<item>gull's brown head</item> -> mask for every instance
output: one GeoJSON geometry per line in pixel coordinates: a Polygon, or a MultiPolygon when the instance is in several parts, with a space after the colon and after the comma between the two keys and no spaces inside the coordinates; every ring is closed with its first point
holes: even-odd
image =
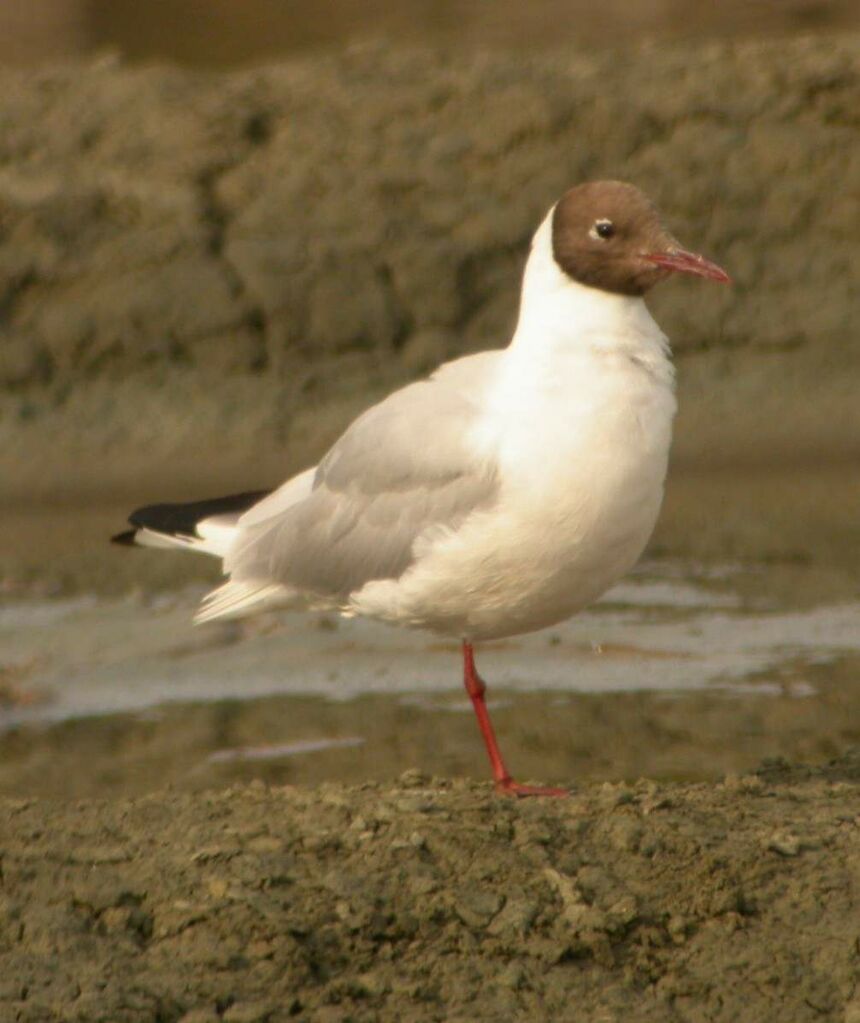
{"type": "Polygon", "coordinates": [[[655,207],[640,190],[629,184],[616,181],[596,181],[571,188],[556,205],[552,219],[552,245],[555,262],[566,275],[583,284],[617,294],[640,296],[673,272],[692,274],[725,283],[730,281],[728,273],[702,256],[686,251],[665,228],[655,207]]]}

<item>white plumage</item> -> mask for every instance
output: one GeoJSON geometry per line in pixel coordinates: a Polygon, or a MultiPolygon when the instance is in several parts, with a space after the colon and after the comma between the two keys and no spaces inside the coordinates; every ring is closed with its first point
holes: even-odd
{"type": "Polygon", "coordinates": [[[661,502],[674,412],[674,378],[666,340],[640,297],[615,294],[578,283],[562,272],[552,256],[550,215],[536,233],[525,272],[519,320],[509,348],[448,362],[426,382],[397,393],[356,421],[318,469],[307,469],[240,516],[203,519],[188,547],[222,557],[231,579],[205,599],[197,621],[239,616],[271,606],[321,607],[478,639],[510,635],[554,624],[594,600],[635,563],[652,531],[661,502]],[[394,574],[373,573],[387,558],[402,569],[394,574]],[[340,587],[339,572],[359,580],[354,586],[340,587]],[[310,549],[314,571],[301,567],[310,549]],[[375,513],[381,529],[368,531],[375,513]],[[314,501],[314,518],[304,523],[314,501]],[[330,488],[325,476],[339,477],[330,488]]]}

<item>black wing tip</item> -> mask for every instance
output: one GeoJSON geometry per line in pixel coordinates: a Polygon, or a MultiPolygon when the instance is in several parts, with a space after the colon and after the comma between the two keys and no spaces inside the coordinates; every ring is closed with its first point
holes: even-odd
{"type": "Polygon", "coordinates": [[[117,545],[133,547],[137,545],[135,540],[138,530],[133,528],[114,535],[110,538],[110,542],[117,545]]]}
{"type": "MultiPolygon", "coordinates": [[[[153,528],[158,531],[176,515],[178,510],[184,509],[186,505],[161,503],[141,507],[134,510],[129,516],[128,520],[131,525],[140,528],[153,528]]],[[[172,532],[168,524],[167,531],[172,532]]]]}
{"type": "Polygon", "coordinates": [[[112,543],[125,546],[142,546],[134,541],[139,529],[146,529],[169,536],[195,537],[197,522],[212,515],[245,511],[268,494],[268,490],[258,490],[229,495],[224,497],[199,501],[175,504],[164,503],[145,506],[134,510],[129,517],[129,523],[136,528],[117,534],[111,538],[112,543]]]}

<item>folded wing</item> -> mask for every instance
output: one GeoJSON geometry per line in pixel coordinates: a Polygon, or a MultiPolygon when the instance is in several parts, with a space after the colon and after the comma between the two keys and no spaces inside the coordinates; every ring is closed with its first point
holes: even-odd
{"type": "Polygon", "coordinates": [[[428,380],[413,384],[397,392],[359,417],[333,446],[317,468],[310,491],[304,498],[265,518],[254,509],[240,521],[240,531],[224,563],[234,586],[279,586],[284,593],[304,595],[311,603],[341,606],[368,581],[400,577],[435,536],[457,529],[470,514],[491,504],[497,492],[496,469],[475,441],[481,394],[492,368],[493,352],[451,362],[428,380]]]}

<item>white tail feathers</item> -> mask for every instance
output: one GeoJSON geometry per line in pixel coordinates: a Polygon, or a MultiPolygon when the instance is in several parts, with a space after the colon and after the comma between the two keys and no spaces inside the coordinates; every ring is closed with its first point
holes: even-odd
{"type": "MultiPolygon", "coordinates": [[[[262,491],[248,492],[215,499],[181,504],[162,504],[147,506],[132,513],[129,523],[134,527],[112,538],[115,542],[126,545],[185,550],[217,557],[223,560],[225,572],[231,572],[230,555],[244,528],[283,512],[311,491],[315,469],[311,468],[300,474],[272,493],[262,491]]],[[[228,580],[205,597],[194,620],[198,623],[241,617],[270,608],[304,603],[294,589],[269,579],[249,580],[228,580]]]]}
{"type": "Polygon", "coordinates": [[[200,609],[194,619],[195,625],[220,619],[238,618],[273,607],[283,606],[289,603],[295,595],[291,590],[281,584],[266,582],[248,581],[244,582],[231,580],[211,592],[203,599],[200,609]]]}
{"type": "Polygon", "coordinates": [[[216,516],[201,521],[195,526],[196,535],[164,532],[144,526],[138,527],[134,534],[133,543],[139,546],[163,549],[180,549],[222,558],[225,557],[237,532],[236,517],[216,516]]]}
{"type": "Polygon", "coordinates": [[[176,535],[158,532],[145,527],[140,527],[133,533],[133,543],[138,546],[162,549],[175,549],[196,550],[200,541],[194,537],[182,535],[176,535]]]}
{"type": "Polygon", "coordinates": [[[201,552],[224,558],[228,552],[238,532],[236,516],[215,516],[198,522],[196,529],[199,538],[196,549],[201,552]]]}

